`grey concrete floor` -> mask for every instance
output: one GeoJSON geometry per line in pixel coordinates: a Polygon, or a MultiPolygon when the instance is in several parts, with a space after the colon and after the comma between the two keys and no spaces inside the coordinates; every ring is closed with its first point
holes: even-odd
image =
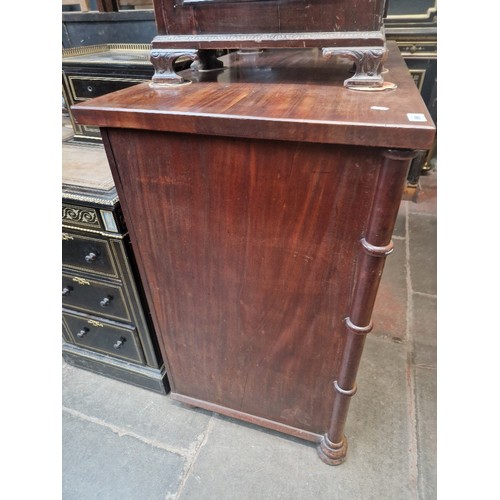
{"type": "Polygon", "coordinates": [[[422,178],[418,202],[402,201],[394,237],[396,251],[388,258],[373,318],[375,329],[368,337],[358,377],[358,392],[352,401],[346,429],[349,445],[347,461],[339,467],[329,467],[320,461],[312,444],[203,410],[190,408],[163,396],[70,366],[63,362],[63,468],[63,500],[84,500],[243,499],[247,500],[344,499],[436,499],[436,195],[437,175],[435,171],[422,178]]]}

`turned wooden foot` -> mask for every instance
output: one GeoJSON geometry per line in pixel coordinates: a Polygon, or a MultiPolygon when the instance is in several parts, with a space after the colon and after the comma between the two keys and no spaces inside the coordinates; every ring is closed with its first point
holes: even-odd
{"type": "Polygon", "coordinates": [[[359,47],[343,48],[331,47],[323,49],[323,56],[327,58],[335,56],[345,57],[353,61],[355,66],[355,71],[353,76],[344,81],[344,86],[348,88],[371,87],[383,87],[384,80],[381,74],[383,70],[383,64],[387,56],[387,50],[383,47],[359,47]]]}
{"type": "Polygon", "coordinates": [[[171,49],[152,49],[150,55],[150,60],[154,67],[155,72],[152,78],[151,87],[157,87],[177,85],[190,83],[190,81],[185,79],[176,73],[174,67],[176,60],[183,56],[195,60],[197,57],[197,50],[185,49],[169,50],[171,49]]]}
{"type": "Polygon", "coordinates": [[[317,451],[320,458],[323,462],[329,465],[338,465],[342,463],[345,459],[348,447],[347,440],[344,436],[340,443],[335,443],[331,442],[326,433],[317,447],[317,451]]]}

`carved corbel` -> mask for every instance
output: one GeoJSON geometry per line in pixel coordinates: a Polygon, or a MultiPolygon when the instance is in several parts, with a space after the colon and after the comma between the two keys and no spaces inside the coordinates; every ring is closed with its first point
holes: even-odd
{"type": "Polygon", "coordinates": [[[338,56],[348,58],[354,62],[355,72],[353,76],[344,81],[344,86],[348,88],[371,87],[382,87],[384,83],[384,79],[381,75],[387,55],[386,47],[328,47],[323,49],[323,56],[327,58],[338,56]]]}
{"type": "Polygon", "coordinates": [[[198,56],[197,54],[198,50],[186,49],[152,49],[150,55],[150,60],[155,70],[152,80],[151,87],[157,87],[177,85],[190,83],[190,81],[185,79],[176,73],[174,67],[176,61],[181,57],[186,57],[192,60],[196,60],[198,56]]]}

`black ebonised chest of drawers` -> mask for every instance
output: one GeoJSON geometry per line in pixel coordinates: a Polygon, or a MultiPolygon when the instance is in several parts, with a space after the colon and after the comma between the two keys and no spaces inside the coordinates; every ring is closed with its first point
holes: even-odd
{"type": "MultiPolygon", "coordinates": [[[[72,105],[103,95],[151,80],[154,73],[154,69],[150,61],[150,44],[139,44],[115,43],[62,49],[62,93],[74,131],[73,142],[86,142],[101,143],[99,127],[91,125],[81,125],[74,122],[71,109],[72,105]]],[[[191,63],[190,59],[180,58],[174,66],[179,70],[188,68],[191,63]]]]}
{"type": "Polygon", "coordinates": [[[98,127],[90,125],[79,125],[74,122],[70,107],[74,104],[137,84],[150,79],[154,72],[149,59],[149,44],[105,44],[92,46],[63,49],[62,56],[62,92],[74,130],[74,141],[83,141],[100,142],[101,138],[98,127]]]}
{"type": "MultiPolygon", "coordinates": [[[[107,166],[102,162],[91,162],[103,152],[101,146],[70,146],[69,147],[80,148],[82,153],[90,148],[91,168],[85,168],[85,161],[75,170],[75,165],[69,166],[68,184],[63,183],[62,206],[62,285],[63,357],[68,363],[94,372],[161,393],[168,393],[169,387],[168,382],[147,307],[143,298],[142,287],[136,271],[133,252],[114,185],[99,170],[107,166]],[[78,178],[83,173],[81,185],[76,184],[78,178]],[[90,182],[84,179],[88,173],[90,182]]],[[[70,152],[68,163],[74,162],[73,157],[78,157],[78,151],[70,152]]],[[[63,146],[63,172],[65,163],[63,146]]]]}

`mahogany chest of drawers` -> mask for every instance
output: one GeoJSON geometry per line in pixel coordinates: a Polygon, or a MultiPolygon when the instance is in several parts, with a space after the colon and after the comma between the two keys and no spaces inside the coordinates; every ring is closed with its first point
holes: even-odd
{"type": "Polygon", "coordinates": [[[167,377],[136,267],[128,233],[124,223],[120,205],[101,146],[64,145],[63,151],[62,238],[62,284],[63,356],[68,363],[129,383],[161,393],[167,393],[169,389],[167,377]],[[83,158],[88,147],[92,154],[88,160],[92,166],[81,164],[75,158],[83,158]],[[100,155],[104,161],[99,162],[100,155]]]}
{"type": "Polygon", "coordinates": [[[226,69],[209,72],[186,71],[179,74],[191,84],[159,88],[146,83],[82,103],[72,109],[78,122],[99,124],[132,241],[165,362],[174,399],[316,442],[321,459],[330,465],[343,462],[347,447],[344,431],[350,397],[356,392],[356,376],[366,335],[371,329],[371,315],[386,255],[392,252],[391,236],[413,151],[431,147],[435,126],[394,43],[389,43],[386,79],[395,84],[395,90],[377,91],[350,90],[343,86],[352,64],[326,62],[317,49],[265,50],[259,53],[233,53],[221,59],[226,69]]]}

